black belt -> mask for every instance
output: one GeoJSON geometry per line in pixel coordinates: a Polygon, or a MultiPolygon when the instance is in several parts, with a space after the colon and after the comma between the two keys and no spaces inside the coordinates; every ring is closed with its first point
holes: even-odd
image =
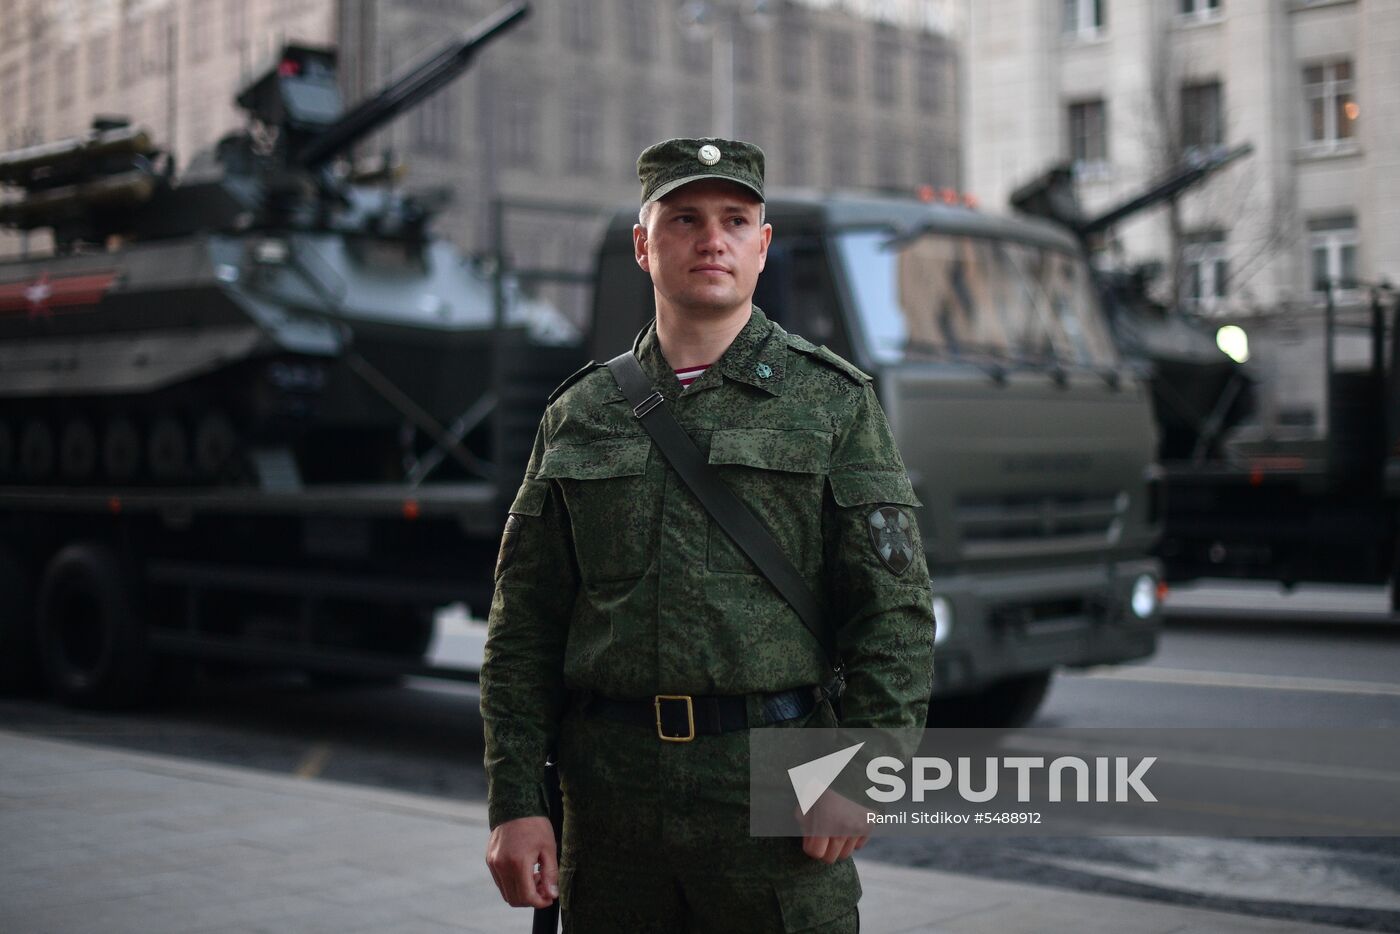
{"type": "MultiPolygon", "coordinates": [[[[699,735],[716,735],[749,728],[748,695],[703,696],[675,695],[657,695],[647,700],[621,700],[591,694],[583,695],[583,709],[586,714],[622,722],[655,727],[659,739],[670,742],[689,742],[699,735]]],[[[813,686],[760,695],[763,725],[787,721],[807,715],[829,694],[829,688],[813,686]]]]}

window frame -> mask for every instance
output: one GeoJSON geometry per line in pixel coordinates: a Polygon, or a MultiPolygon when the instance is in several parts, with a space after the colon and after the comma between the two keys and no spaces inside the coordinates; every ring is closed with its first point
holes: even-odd
{"type": "Polygon", "coordinates": [[[1107,28],[1107,0],[1063,0],[1061,7],[1062,23],[1061,33],[1063,38],[1069,41],[1092,41],[1103,37],[1107,28]]]}
{"type": "Polygon", "coordinates": [[[1103,98],[1068,100],[1065,105],[1067,138],[1070,158],[1076,178],[1086,180],[1106,177],[1110,170],[1107,101],[1103,98]],[[1096,108],[1098,115],[1098,152],[1095,158],[1089,152],[1086,144],[1084,157],[1080,158],[1077,152],[1076,141],[1082,135],[1087,142],[1090,138],[1087,132],[1079,135],[1076,131],[1076,112],[1089,113],[1088,108],[1096,108]]]}
{"type": "Polygon", "coordinates": [[[1308,153],[1346,152],[1355,150],[1359,145],[1357,130],[1359,119],[1359,106],[1357,102],[1357,84],[1354,59],[1339,57],[1302,63],[1301,82],[1303,146],[1308,153]],[[1349,120],[1349,135],[1339,136],[1338,110],[1344,95],[1348,103],[1358,107],[1357,116],[1349,120]],[[1323,134],[1321,138],[1313,138],[1313,105],[1318,102],[1322,104],[1323,134]],[[1322,78],[1321,82],[1309,82],[1307,72],[1320,67],[1322,78]],[[1348,77],[1339,79],[1336,75],[1338,67],[1347,66],[1348,77]]]}
{"type": "Polygon", "coordinates": [[[1315,301],[1326,302],[1327,290],[1317,288],[1318,283],[1315,274],[1317,254],[1320,250],[1324,252],[1329,280],[1339,283],[1332,291],[1335,303],[1340,304],[1359,301],[1361,296],[1359,269],[1360,253],[1360,238],[1354,214],[1331,218],[1317,219],[1309,222],[1307,242],[1308,260],[1305,266],[1309,277],[1308,290],[1315,301]],[[1344,250],[1352,249],[1352,263],[1356,275],[1350,284],[1343,278],[1344,250]]]}
{"type": "Polygon", "coordinates": [[[1210,312],[1222,308],[1229,300],[1229,269],[1228,236],[1223,229],[1201,230],[1186,237],[1183,243],[1181,256],[1182,284],[1181,303],[1197,312],[1210,312]],[[1199,282],[1199,290],[1191,288],[1193,282],[1199,282]]]}

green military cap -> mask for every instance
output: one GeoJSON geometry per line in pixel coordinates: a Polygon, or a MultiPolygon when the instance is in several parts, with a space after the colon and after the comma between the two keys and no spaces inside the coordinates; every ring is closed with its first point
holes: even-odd
{"type": "Polygon", "coordinates": [[[638,176],[642,183],[642,199],[644,203],[658,200],[683,185],[703,179],[723,179],[745,186],[763,200],[764,154],[760,148],[750,143],[716,138],[677,138],[654,144],[642,152],[637,163],[638,176]]]}

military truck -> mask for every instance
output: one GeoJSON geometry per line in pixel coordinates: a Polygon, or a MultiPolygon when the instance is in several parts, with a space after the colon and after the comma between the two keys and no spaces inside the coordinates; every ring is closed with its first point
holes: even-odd
{"type": "MultiPolygon", "coordinates": [[[[1147,656],[1154,650],[1160,615],[1161,565],[1147,554],[1161,528],[1153,465],[1156,441],[1150,396],[1143,382],[1124,366],[1108,331],[1080,244],[1057,224],[982,215],[949,191],[927,200],[821,194],[771,196],[765,208],[775,233],[754,302],[785,328],[831,348],[871,374],[922,506],[918,514],[935,596],[935,695],[929,722],[942,725],[998,725],[1025,723],[1040,705],[1055,669],[1116,663],[1147,656]]],[[[623,209],[614,216],[600,248],[590,343],[594,359],[607,359],[627,345],[653,312],[651,284],[634,262],[631,232],[636,209],[623,209]]]]}
{"type": "MultiPolygon", "coordinates": [[[[1153,303],[1138,273],[1095,271],[1117,344],[1150,384],[1158,426],[1162,536],[1156,548],[1171,584],[1205,577],[1273,580],[1288,586],[1301,582],[1389,584],[1392,610],[1400,612],[1400,385],[1393,364],[1400,349],[1400,303],[1390,283],[1317,282],[1317,291],[1324,296],[1325,351],[1317,361],[1325,390],[1326,431],[1264,431],[1248,420],[1255,407],[1249,366],[1228,356],[1217,344],[1216,327],[1153,303]],[[1342,328],[1369,338],[1369,365],[1339,366],[1335,346],[1342,328]],[[1354,297],[1345,310],[1336,306],[1339,293],[1354,297]]],[[[1116,223],[1173,198],[1253,151],[1248,143],[1196,157],[1110,208],[1090,217],[1079,209],[1069,166],[1056,166],[1012,194],[1013,208],[1055,221],[1090,250],[1116,223]]]]}

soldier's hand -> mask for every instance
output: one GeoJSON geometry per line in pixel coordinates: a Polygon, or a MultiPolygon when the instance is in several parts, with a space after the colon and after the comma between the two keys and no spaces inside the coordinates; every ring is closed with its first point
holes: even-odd
{"type": "Polygon", "coordinates": [[[502,823],[492,831],[487,850],[486,861],[497,887],[508,904],[515,907],[547,908],[558,896],[558,868],[555,839],[550,819],[543,817],[525,817],[502,823]]]}
{"type": "Polygon", "coordinates": [[[798,815],[804,829],[803,848],[805,855],[829,864],[848,858],[867,843],[869,835],[861,832],[869,826],[868,819],[869,809],[850,800],[828,789],[805,815],[798,815]]]}

